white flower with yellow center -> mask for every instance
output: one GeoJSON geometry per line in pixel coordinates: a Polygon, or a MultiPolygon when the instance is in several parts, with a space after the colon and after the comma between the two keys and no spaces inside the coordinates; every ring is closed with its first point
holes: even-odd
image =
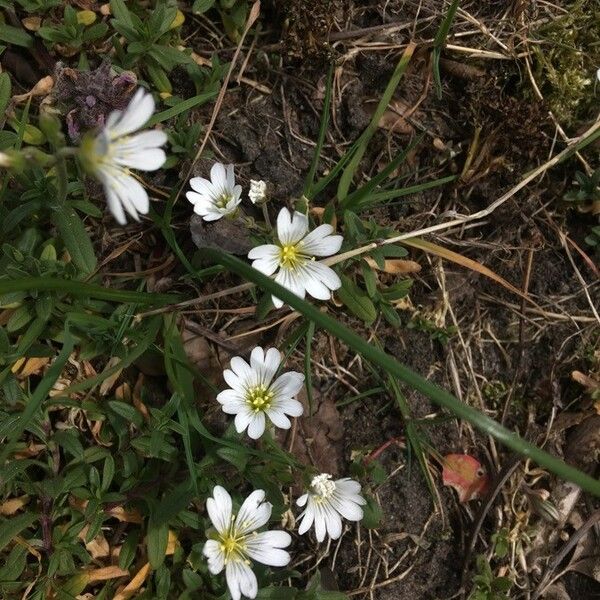
{"type": "Polygon", "coordinates": [[[276,427],[287,429],[292,426],[288,416],[297,417],[303,413],[303,406],[295,397],[302,387],[304,380],[304,374],[292,371],[284,373],[273,381],[275,375],[282,361],[282,356],[276,348],[270,348],[265,352],[260,346],[252,350],[249,365],[242,357],[232,357],[230,365],[231,369],[224,370],[223,376],[230,388],[219,393],[216,400],[222,404],[223,411],[228,414],[235,414],[235,427],[239,434],[247,428],[249,437],[256,440],[265,432],[266,416],[276,427]]]}
{"type": "Polygon", "coordinates": [[[135,133],[151,118],[155,108],[154,98],[141,87],[135,94],[124,111],[115,111],[109,114],[105,125],[98,135],[84,138],[82,143],[80,157],[85,168],[103,184],[109,208],[111,212],[119,224],[126,225],[126,212],[135,220],[139,222],[139,214],[146,214],[149,209],[149,198],[145,189],[131,173],[130,169],[153,171],[158,169],[166,162],[166,155],[161,146],[167,142],[167,135],[161,130],[152,130],[135,133]]]}
{"type": "Polygon", "coordinates": [[[348,478],[339,479],[334,481],[329,474],[323,473],[312,479],[309,491],[296,500],[300,507],[307,506],[301,515],[302,520],[298,531],[300,535],[306,533],[314,523],[316,537],[319,542],[324,541],[326,533],[333,539],[339,538],[342,532],[342,517],[350,521],[360,521],[363,517],[362,505],[366,504],[366,500],[360,495],[361,487],[359,483],[348,478]]]}
{"type": "MultiPolygon", "coordinates": [[[[337,274],[328,266],[315,260],[315,257],[328,257],[338,252],[343,242],[342,235],[332,235],[333,227],[328,224],[322,224],[309,233],[307,216],[297,212],[292,213],[284,207],[277,217],[277,230],[278,244],[261,245],[251,250],[247,256],[253,261],[252,266],[266,275],[271,276],[277,271],[275,281],[303,299],[306,293],[317,299],[324,300],[330,299],[332,291],[341,288],[341,281],[337,274]]],[[[284,304],[281,300],[273,296],[274,307],[280,308],[284,304]]]]}
{"type": "Polygon", "coordinates": [[[262,490],[253,491],[243,503],[236,518],[232,511],[232,500],[228,492],[221,486],[216,486],[213,490],[213,497],[207,499],[206,506],[211,521],[216,531],[204,545],[203,552],[207,558],[209,571],[213,574],[218,574],[225,568],[226,581],[233,600],[240,600],[242,595],[251,598],[255,598],[258,590],[257,579],[251,568],[250,558],[265,565],[280,567],[287,565],[290,560],[289,552],[282,550],[291,544],[291,536],[285,531],[268,531],[257,533],[256,530],[266,524],[270,518],[273,505],[264,501],[266,493],[262,490]]]}
{"type": "Polygon", "coordinates": [[[241,200],[242,187],[235,184],[234,168],[231,164],[226,166],[220,163],[215,163],[211,169],[210,180],[199,177],[190,179],[190,185],[194,191],[187,192],[186,196],[193,205],[194,212],[202,217],[206,221],[215,221],[224,216],[234,215],[241,200]]]}

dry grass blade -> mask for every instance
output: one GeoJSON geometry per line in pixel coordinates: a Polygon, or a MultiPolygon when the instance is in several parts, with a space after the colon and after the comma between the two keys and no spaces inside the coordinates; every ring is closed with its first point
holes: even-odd
{"type": "Polygon", "coordinates": [[[478,262],[446,248],[428,241],[418,238],[410,238],[412,239],[403,240],[403,244],[419,249],[444,259],[449,260],[487,277],[498,283],[513,293],[518,295],[526,301],[538,308],[540,307],[527,295],[490,269],[478,262]]]}

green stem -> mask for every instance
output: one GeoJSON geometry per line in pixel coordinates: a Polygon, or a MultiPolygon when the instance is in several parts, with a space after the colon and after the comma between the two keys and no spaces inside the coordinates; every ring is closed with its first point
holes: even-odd
{"type": "Polygon", "coordinates": [[[600,497],[600,482],[523,439],[483,413],[465,404],[446,391],[434,385],[387,354],[369,343],[349,329],[311,304],[299,298],[243,261],[221,251],[207,249],[206,255],[244,278],[253,282],[263,290],[276,296],[319,326],[328,331],[372,363],[377,365],[390,374],[426,396],[438,405],[449,410],[457,417],[468,422],[485,434],[491,435],[501,443],[523,456],[531,459],[560,478],[573,482],[583,489],[600,497]]]}

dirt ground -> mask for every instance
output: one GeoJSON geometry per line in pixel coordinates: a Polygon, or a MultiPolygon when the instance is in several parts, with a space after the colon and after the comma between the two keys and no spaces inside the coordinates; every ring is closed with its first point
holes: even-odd
{"type": "MultiPolygon", "coordinates": [[[[235,163],[243,182],[259,178],[269,182],[277,206],[300,196],[318,132],[328,58],[336,58],[332,120],[320,165],[325,170],[364,129],[401,52],[409,40],[422,43],[395,95],[392,132],[381,128],[361,166],[365,180],[419,134],[424,134],[403,168],[404,186],[454,173],[461,176],[453,185],[411,196],[373,213],[377,221],[403,233],[486,207],[550,157],[560,139],[556,121],[544,100],[535,98],[524,58],[535,19],[549,18],[553,13],[537,3],[505,2],[462,3],[453,29],[456,51],[445,51],[441,65],[443,95],[438,99],[433,86],[429,46],[437,30],[439,11],[434,2],[265,2],[264,29],[246,59],[245,82],[226,96],[213,131],[211,148],[217,158],[235,163]]],[[[599,332],[592,308],[600,306],[598,289],[583,240],[595,217],[566,209],[562,200],[578,165],[573,161],[548,171],[474,227],[444,231],[434,241],[488,267],[527,295],[538,307],[480,274],[414,250],[410,257],[422,265],[403,313],[404,325],[397,330],[380,320],[367,332],[359,321],[349,318],[351,325],[371,339],[376,336],[388,352],[429,379],[575,464],[576,458],[565,454],[565,443],[578,427],[554,427],[562,415],[589,415],[590,401],[571,375],[574,371],[588,373],[599,332]]],[[[433,499],[416,462],[399,445],[391,445],[379,458],[389,477],[375,490],[385,514],[378,530],[348,531],[311,569],[322,569],[324,581],[357,597],[422,600],[459,596],[466,546],[480,502],[461,505],[452,490],[442,486],[437,470],[438,497],[433,499]]],[[[507,526],[513,537],[513,557],[503,561],[506,576],[518,578],[510,597],[531,597],[547,559],[556,552],[558,541],[533,561],[520,536],[544,523],[530,508],[532,488],[552,494],[557,482],[522,463],[488,511],[474,553],[492,555],[491,534],[507,526]]],[[[343,429],[325,439],[334,458],[321,451],[311,457],[344,475],[355,452],[374,449],[405,435],[403,419],[384,392],[339,408],[343,429]]],[[[369,371],[350,353],[320,332],[313,342],[316,394],[335,413],[335,404],[377,385],[369,371]]],[[[424,427],[431,447],[439,455],[463,451],[479,458],[493,476],[510,459],[509,454],[469,428],[450,420],[424,427]]],[[[590,577],[571,573],[560,580],[562,598],[600,597],[600,586],[590,577]]],[[[441,413],[423,397],[406,390],[413,419],[432,419],[441,413]]],[[[575,509],[580,521],[590,515],[595,501],[581,497],[575,509]]],[[[197,52],[231,54],[226,45],[208,48],[199,33],[197,52]]],[[[598,446],[598,428],[584,440],[593,453],[598,446]]],[[[327,190],[316,201],[324,205],[334,190],[327,190]]],[[[594,473],[598,464],[590,459],[586,465],[594,473]]],[[[280,335],[271,328],[262,340],[280,335]]],[[[315,427],[328,428],[326,415],[315,427]]],[[[233,330],[225,325],[219,333],[227,335],[233,330]]]]}

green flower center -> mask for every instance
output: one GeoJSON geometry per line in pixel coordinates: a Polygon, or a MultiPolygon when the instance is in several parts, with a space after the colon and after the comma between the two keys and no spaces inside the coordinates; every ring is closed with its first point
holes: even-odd
{"type": "Polygon", "coordinates": [[[233,200],[233,195],[223,192],[217,199],[215,203],[218,208],[224,209],[231,200],[233,200]]]}
{"type": "Polygon", "coordinates": [[[251,389],[247,393],[246,401],[253,410],[255,412],[264,411],[269,409],[274,395],[265,385],[260,385],[251,389]]]}

